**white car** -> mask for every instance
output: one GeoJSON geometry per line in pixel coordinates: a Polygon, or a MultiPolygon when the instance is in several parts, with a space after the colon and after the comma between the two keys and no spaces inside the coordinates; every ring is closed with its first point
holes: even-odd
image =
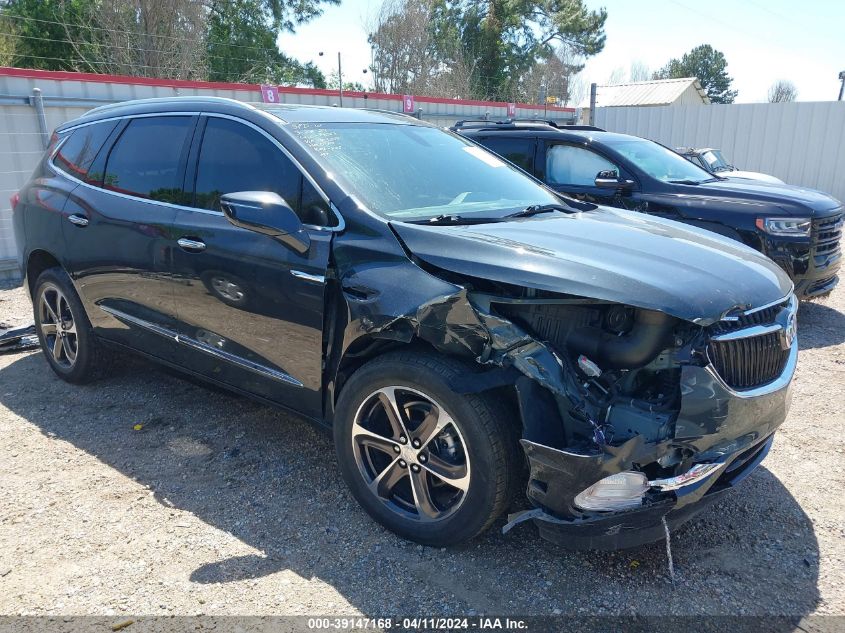
{"type": "Polygon", "coordinates": [[[676,148],[677,152],[695,164],[712,173],[721,177],[740,178],[755,180],[775,184],[786,184],[782,180],[770,175],[758,172],[740,170],[726,161],[720,150],[709,148],[696,149],[692,148],[676,148]]]}

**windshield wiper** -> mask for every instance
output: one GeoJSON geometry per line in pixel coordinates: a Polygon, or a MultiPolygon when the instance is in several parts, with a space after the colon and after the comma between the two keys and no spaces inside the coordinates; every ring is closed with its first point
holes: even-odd
{"type": "Polygon", "coordinates": [[[669,183],[674,184],[698,185],[703,181],[698,181],[690,179],[681,179],[679,180],[672,180],[668,181],[669,183]]]}
{"type": "Polygon", "coordinates": [[[572,209],[564,205],[557,204],[551,203],[553,204],[536,205],[532,205],[520,211],[504,216],[504,218],[512,218],[529,217],[540,214],[559,211],[570,213],[572,209]]]}
{"type": "Polygon", "coordinates": [[[471,218],[455,214],[442,214],[429,218],[417,220],[410,220],[409,223],[429,225],[455,225],[474,224],[491,222],[499,220],[498,218],[480,217],[471,218]]]}

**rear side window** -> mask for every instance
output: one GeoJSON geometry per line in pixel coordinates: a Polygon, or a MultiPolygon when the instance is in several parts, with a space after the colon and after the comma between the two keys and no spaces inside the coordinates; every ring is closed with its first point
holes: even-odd
{"type": "MultiPolygon", "coordinates": [[[[275,144],[255,130],[241,123],[228,119],[210,117],[207,122],[198,159],[194,206],[205,209],[219,210],[220,197],[225,194],[242,191],[263,191],[278,193],[296,212],[302,214],[301,195],[303,177],[300,171],[282,152],[275,144]]],[[[307,216],[316,213],[313,208],[314,200],[309,200],[307,216]]],[[[304,222],[315,223],[311,217],[302,218],[304,222]]]]}
{"type": "Polygon", "coordinates": [[[620,171],[617,166],[589,149],[568,145],[555,145],[548,148],[546,165],[547,181],[551,184],[593,187],[598,173],[602,171],[620,171]]]}
{"type": "Polygon", "coordinates": [[[191,117],[169,116],[132,119],[110,152],[106,166],[103,187],[116,192],[148,199],[179,204],[183,203],[182,188],[181,156],[192,125],[191,117]]]}
{"type": "Polygon", "coordinates": [[[535,141],[531,139],[503,138],[492,138],[488,137],[480,140],[482,144],[491,150],[529,173],[533,173],[534,169],[534,161],[535,141]]]}
{"type": "Polygon", "coordinates": [[[68,174],[74,177],[87,182],[99,182],[101,174],[90,174],[90,169],[103,145],[108,137],[117,125],[117,120],[108,122],[97,123],[78,128],[70,133],[70,137],[62,144],[54,159],[55,165],[68,174]]]}

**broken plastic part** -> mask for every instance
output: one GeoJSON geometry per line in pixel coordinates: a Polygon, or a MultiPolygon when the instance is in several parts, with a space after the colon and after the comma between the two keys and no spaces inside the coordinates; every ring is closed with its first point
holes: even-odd
{"type": "Polygon", "coordinates": [[[21,327],[4,329],[5,326],[0,326],[0,353],[15,351],[22,351],[36,348],[39,344],[34,325],[21,327]]]}
{"type": "Polygon", "coordinates": [[[686,486],[692,485],[714,474],[724,466],[724,463],[704,463],[700,464],[696,464],[685,473],[674,477],[654,480],[649,481],[649,485],[654,488],[658,488],[664,491],[678,490],[686,486]]]}

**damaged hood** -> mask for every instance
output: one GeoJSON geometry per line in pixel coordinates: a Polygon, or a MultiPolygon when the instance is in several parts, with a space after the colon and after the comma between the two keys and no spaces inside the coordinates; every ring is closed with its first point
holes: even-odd
{"type": "Polygon", "coordinates": [[[558,214],[484,224],[449,226],[429,226],[392,222],[392,227],[408,249],[419,259],[441,269],[477,278],[662,311],[672,316],[706,325],[717,320],[733,308],[749,309],[774,302],[788,294],[792,288],[791,280],[776,264],[758,252],[737,242],[704,230],[638,213],[600,207],[596,210],[566,215],[558,214]]]}

